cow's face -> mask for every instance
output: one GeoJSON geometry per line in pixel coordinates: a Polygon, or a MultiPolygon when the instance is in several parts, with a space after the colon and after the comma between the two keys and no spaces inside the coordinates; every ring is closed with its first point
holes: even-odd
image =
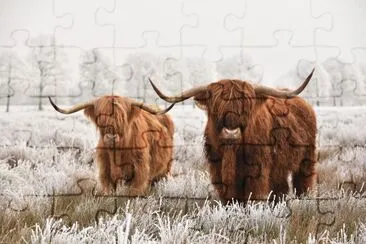
{"type": "Polygon", "coordinates": [[[100,130],[101,136],[106,147],[115,147],[119,144],[122,135],[120,133],[116,132],[115,128],[112,126],[109,126],[105,127],[100,127],[100,130]]]}
{"type": "Polygon", "coordinates": [[[136,102],[130,99],[119,96],[111,95],[113,96],[104,96],[94,100],[74,105],[70,108],[66,109],[58,107],[49,96],[49,101],[56,111],[65,114],[71,114],[83,110],[85,115],[96,125],[103,141],[106,146],[113,147],[118,143],[119,143],[124,136],[131,136],[127,134],[131,125],[131,121],[138,117],[142,110],[154,114],[161,114],[165,113],[171,109],[173,105],[164,110],[153,108],[140,102],[136,102]]]}
{"type": "Polygon", "coordinates": [[[217,82],[216,82],[209,85],[207,90],[199,94],[194,97],[196,103],[198,107],[207,111],[208,119],[208,124],[218,138],[218,139],[226,141],[228,140],[233,141],[242,140],[242,134],[246,127],[255,103],[255,91],[251,84],[237,80],[222,80],[217,82]]]}
{"type": "Polygon", "coordinates": [[[95,106],[85,109],[85,113],[96,125],[102,139],[106,147],[116,147],[124,135],[127,124],[129,119],[132,115],[127,112],[132,110],[122,101],[118,101],[121,100],[117,97],[109,96],[95,101],[95,106]]]}

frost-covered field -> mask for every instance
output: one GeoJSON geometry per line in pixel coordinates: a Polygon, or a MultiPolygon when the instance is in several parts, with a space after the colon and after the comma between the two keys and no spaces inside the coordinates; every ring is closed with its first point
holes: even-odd
{"type": "MultiPolygon", "coordinates": [[[[95,129],[81,112],[68,116],[58,114],[49,108],[42,112],[36,111],[36,107],[12,107],[10,113],[0,112],[0,223],[0,242],[53,243],[234,243],[289,243],[313,243],[320,241],[335,243],[366,243],[366,197],[363,185],[366,181],[366,131],[364,127],[366,119],[366,107],[317,108],[318,122],[318,148],[319,168],[318,193],[314,192],[309,198],[300,200],[291,200],[275,206],[270,203],[251,202],[245,208],[239,204],[225,206],[218,202],[214,191],[210,184],[202,153],[202,136],[206,118],[204,113],[195,107],[176,105],[170,113],[175,123],[175,156],[172,175],[154,186],[149,197],[137,199],[94,197],[90,194],[95,185],[96,168],[93,159],[94,148],[98,137],[95,129]],[[326,200],[314,201],[316,195],[326,200]],[[79,183],[85,194],[80,195],[79,183]],[[101,218],[95,220],[96,215],[101,218]]],[[[123,195],[125,187],[121,186],[118,190],[118,194],[123,195]]]]}

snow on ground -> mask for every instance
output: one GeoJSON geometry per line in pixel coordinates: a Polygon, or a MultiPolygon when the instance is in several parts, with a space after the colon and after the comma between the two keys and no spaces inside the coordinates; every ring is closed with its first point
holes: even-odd
{"type": "MultiPolygon", "coordinates": [[[[7,196],[0,199],[3,210],[7,208],[11,199],[11,206],[20,208],[24,202],[41,212],[42,201],[26,199],[26,195],[75,192],[76,180],[83,178],[95,180],[96,170],[93,161],[93,155],[98,136],[95,128],[84,116],[81,112],[68,116],[57,113],[48,107],[41,112],[34,107],[11,107],[11,113],[0,112],[0,195],[7,196]]],[[[34,227],[25,231],[28,241],[35,243],[41,243],[51,239],[58,243],[103,242],[114,243],[117,235],[119,241],[127,238],[132,242],[169,242],[176,239],[178,244],[185,241],[189,243],[217,242],[226,243],[238,241],[244,238],[258,242],[266,242],[273,239],[282,240],[296,236],[288,226],[292,224],[292,220],[276,217],[268,205],[253,204],[245,208],[236,205],[227,207],[208,203],[202,204],[190,212],[171,216],[161,211],[162,203],[151,197],[148,208],[143,214],[132,208],[97,225],[80,226],[76,223],[68,227],[53,219],[40,219],[34,227]]],[[[366,120],[366,107],[317,107],[316,110],[318,123],[319,177],[319,185],[323,193],[334,196],[340,182],[355,182],[358,190],[362,190],[362,184],[366,178],[366,132],[363,128],[366,120]]],[[[158,183],[152,190],[153,196],[161,196],[198,198],[215,197],[215,193],[209,182],[209,177],[205,167],[202,151],[202,136],[206,120],[205,113],[192,105],[186,106],[177,105],[169,112],[175,124],[174,147],[175,153],[172,176],[158,183]]],[[[358,236],[350,236],[350,229],[340,227],[336,230],[343,236],[334,237],[325,231],[322,236],[323,240],[335,240],[341,244],[346,240],[355,242],[366,239],[366,208],[355,222],[358,236]]],[[[320,238],[310,235],[311,231],[306,232],[308,244],[320,238]]],[[[357,203],[348,205],[363,210],[357,203]]]]}
{"type": "MultiPolygon", "coordinates": [[[[66,192],[72,188],[78,178],[95,178],[95,166],[93,162],[93,153],[98,137],[96,129],[84,116],[82,112],[67,116],[57,113],[48,107],[45,112],[36,111],[34,107],[13,107],[10,113],[1,112],[0,117],[0,165],[3,169],[2,174],[11,179],[0,183],[5,186],[0,189],[11,189],[19,193],[29,194],[30,192],[49,193],[54,189],[59,192],[66,192]],[[27,187],[23,186],[27,182],[27,187]]],[[[329,168],[334,173],[333,177],[339,181],[350,181],[365,178],[365,161],[366,130],[362,129],[366,120],[366,107],[316,107],[318,126],[317,144],[319,153],[326,156],[319,166],[329,168]]],[[[167,181],[157,185],[156,190],[163,195],[170,195],[198,197],[211,196],[211,188],[205,167],[202,149],[203,141],[202,137],[206,120],[206,116],[204,112],[190,105],[177,105],[169,112],[175,124],[173,177],[169,177],[167,181]]]]}

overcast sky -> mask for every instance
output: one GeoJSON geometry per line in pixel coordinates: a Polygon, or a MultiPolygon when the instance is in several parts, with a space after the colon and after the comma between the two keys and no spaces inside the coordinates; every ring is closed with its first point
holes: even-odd
{"type": "Polygon", "coordinates": [[[85,49],[100,48],[107,53],[117,54],[116,64],[119,64],[119,57],[127,51],[143,50],[168,53],[173,56],[198,56],[214,62],[242,51],[251,55],[254,61],[263,66],[268,73],[279,75],[276,71],[294,66],[299,59],[322,61],[331,56],[335,56],[346,62],[364,61],[366,57],[366,0],[276,0],[228,0],[224,1],[174,0],[118,0],[114,1],[110,0],[0,0],[0,48],[4,49],[12,45],[14,50],[21,49],[27,39],[43,34],[55,36],[58,45],[85,49]]]}

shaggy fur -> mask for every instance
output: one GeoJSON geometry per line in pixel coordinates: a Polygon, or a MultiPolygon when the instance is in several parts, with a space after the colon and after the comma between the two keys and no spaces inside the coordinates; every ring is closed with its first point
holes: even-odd
{"type": "Polygon", "coordinates": [[[211,180],[217,191],[220,198],[225,201],[234,199],[245,201],[249,199],[266,199],[271,191],[277,196],[288,193],[293,187],[298,196],[305,193],[314,185],[316,175],[315,171],[316,157],[315,149],[316,129],[316,118],[314,110],[306,101],[299,97],[295,97],[287,99],[264,96],[255,93],[253,86],[248,82],[237,80],[221,80],[208,86],[207,91],[195,96],[196,104],[207,111],[208,119],[205,131],[205,152],[208,163],[211,180]],[[236,140],[223,137],[223,127],[230,129],[240,128],[241,138],[236,140]],[[293,186],[288,185],[290,174],[293,186]]]}
{"type": "Polygon", "coordinates": [[[95,101],[93,106],[85,109],[84,112],[96,126],[100,134],[100,139],[97,146],[96,153],[96,161],[98,169],[99,179],[99,183],[102,187],[104,192],[108,194],[112,193],[116,188],[117,182],[122,179],[129,183],[129,196],[145,195],[151,182],[158,180],[168,174],[171,168],[172,158],[174,125],[172,121],[168,115],[153,115],[135,106],[130,105],[133,100],[118,96],[103,96],[95,101]]]}

